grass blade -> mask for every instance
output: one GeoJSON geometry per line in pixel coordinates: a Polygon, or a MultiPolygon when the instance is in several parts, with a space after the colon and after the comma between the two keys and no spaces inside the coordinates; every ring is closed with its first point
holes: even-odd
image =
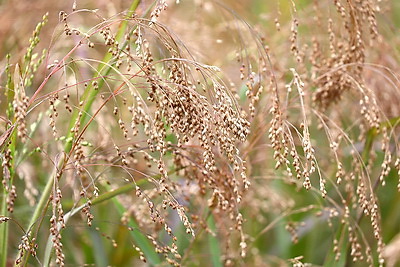
{"type": "MultiPolygon", "coordinates": [[[[211,257],[211,261],[214,267],[221,267],[223,266],[221,262],[221,251],[217,236],[212,236],[214,235],[210,234],[208,236],[208,242],[209,250],[211,257]]],[[[207,222],[208,226],[213,233],[216,233],[216,228],[214,219],[212,214],[211,213],[207,220],[207,222]]]]}
{"type": "MultiPolygon", "coordinates": [[[[154,247],[147,238],[142,232],[140,232],[138,224],[133,220],[135,219],[130,218],[128,222],[129,227],[133,229],[130,233],[132,237],[135,241],[137,246],[141,249],[145,256],[147,261],[152,265],[156,265],[161,263],[159,256],[155,251],[154,247]]],[[[113,202],[119,214],[122,216],[125,211],[125,209],[121,203],[116,198],[112,198],[113,202]]]]}

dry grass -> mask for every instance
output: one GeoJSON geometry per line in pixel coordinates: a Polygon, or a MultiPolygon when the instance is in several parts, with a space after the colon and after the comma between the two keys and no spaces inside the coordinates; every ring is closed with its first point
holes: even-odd
{"type": "Polygon", "coordinates": [[[223,266],[280,266],[284,265],[363,266],[394,266],[398,260],[395,248],[400,218],[397,213],[400,187],[399,130],[399,92],[397,43],[389,19],[391,1],[356,1],[308,2],[280,1],[266,7],[255,1],[248,4],[267,12],[251,15],[228,1],[144,1],[100,3],[73,2],[61,8],[26,4],[9,8],[18,15],[25,8],[35,8],[46,14],[35,28],[25,49],[11,46],[23,42],[27,29],[11,39],[12,26],[8,24],[1,28],[1,40],[8,55],[2,59],[2,79],[0,155],[3,187],[0,220],[0,266],[101,265],[121,266],[134,264],[188,266],[206,265],[223,266]]]}

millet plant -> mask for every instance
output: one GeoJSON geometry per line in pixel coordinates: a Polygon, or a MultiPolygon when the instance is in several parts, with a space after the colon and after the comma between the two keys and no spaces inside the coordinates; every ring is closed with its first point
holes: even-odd
{"type": "MultiPolygon", "coordinates": [[[[400,23],[390,17],[400,13],[395,0],[254,1],[222,1],[216,0],[105,1],[102,9],[90,2],[70,1],[68,9],[61,11],[45,5],[40,11],[44,14],[28,40],[2,37],[0,119],[1,204],[0,219],[0,266],[200,266],[394,266],[399,261],[400,189],[399,127],[400,119],[399,41],[396,37],[400,23]],[[127,11],[116,11],[128,1],[127,11]]],[[[3,4],[12,13],[12,1],[3,4]]]]}

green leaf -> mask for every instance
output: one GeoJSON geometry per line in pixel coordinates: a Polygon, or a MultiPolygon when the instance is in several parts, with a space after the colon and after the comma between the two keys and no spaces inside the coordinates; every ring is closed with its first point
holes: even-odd
{"type": "MultiPolygon", "coordinates": [[[[211,257],[211,261],[214,267],[221,267],[223,266],[221,260],[221,250],[220,245],[218,239],[216,235],[209,234],[208,237],[208,243],[211,257]]],[[[216,228],[214,219],[212,214],[211,213],[207,220],[207,222],[208,226],[213,233],[216,233],[216,228]]]]}
{"type": "MultiPolygon", "coordinates": [[[[155,251],[155,249],[146,236],[141,232],[140,233],[139,227],[137,223],[134,219],[130,218],[128,222],[129,227],[133,229],[130,233],[134,240],[135,240],[136,244],[141,250],[144,254],[147,261],[152,265],[160,264],[161,262],[159,256],[155,251]]],[[[122,216],[125,211],[126,211],[122,204],[119,202],[117,198],[113,198],[113,202],[119,214],[122,216]]]]}

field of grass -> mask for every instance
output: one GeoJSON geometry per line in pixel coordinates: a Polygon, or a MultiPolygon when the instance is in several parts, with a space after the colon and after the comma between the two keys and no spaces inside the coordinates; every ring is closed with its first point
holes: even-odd
{"type": "Polygon", "coordinates": [[[130,0],[28,1],[0,0],[0,198],[0,266],[384,266],[398,266],[400,262],[400,19],[400,3],[396,0],[283,0],[273,1],[251,0],[130,0]]]}

